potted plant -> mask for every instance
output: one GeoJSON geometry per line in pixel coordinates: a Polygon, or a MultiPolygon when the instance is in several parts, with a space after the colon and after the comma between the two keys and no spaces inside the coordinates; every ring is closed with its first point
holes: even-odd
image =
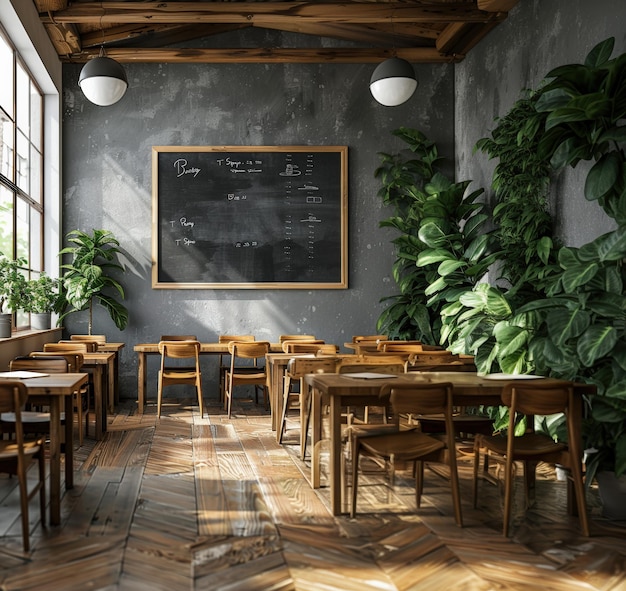
{"type": "Polygon", "coordinates": [[[42,272],[37,279],[32,279],[27,283],[24,300],[24,311],[31,313],[31,328],[38,330],[45,330],[51,328],[51,313],[59,311],[61,296],[59,290],[59,280],[53,278],[42,272]]]}
{"type": "Polygon", "coordinates": [[[12,318],[14,313],[23,306],[25,290],[27,285],[27,281],[22,270],[26,267],[27,262],[24,258],[11,259],[2,253],[0,253],[0,338],[6,338],[11,336],[12,326],[12,318]]]}
{"type": "Polygon", "coordinates": [[[119,243],[112,233],[106,230],[93,230],[92,235],[76,229],[66,234],[66,239],[74,245],[60,250],[60,256],[67,254],[71,255],[71,262],[60,266],[64,271],[62,278],[63,294],[62,314],[59,321],[71,313],[89,310],[88,334],[92,334],[94,301],[105,308],[118,328],[123,331],[128,322],[128,310],[116,297],[124,298],[124,290],[121,284],[107,273],[114,271],[124,271],[122,265],[117,262],[117,257],[120,252],[119,243]]]}

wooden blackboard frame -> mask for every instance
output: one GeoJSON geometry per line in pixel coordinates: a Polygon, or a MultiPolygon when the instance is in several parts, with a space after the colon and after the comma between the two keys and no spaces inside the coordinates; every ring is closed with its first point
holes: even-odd
{"type": "MultiPolygon", "coordinates": [[[[152,146],[152,287],[156,289],[346,289],[348,285],[348,191],[347,146],[152,146]],[[242,277],[243,273],[234,273],[239,280],[218,278],[211,274],[210,267],[225,269],[229,254],[223,255],[218,266],[212,261],[215,244],[220,244],[220,252],[236,253],[238,264],[242,256],[261,256],[260,240],[236,242],[238,250],[233,249],[232,226],[216,223],[208,231],[207,226],[214,218],[208,210],[200,211],[198,203],[210,202],[211,211],[227,209],[226,199],[238,200],[240,196],[236,191],[225,196],[224,176],[229,174],[240,184],[248,186],[241,198],[263,206],[254,212],[269,210],[266,228],[271,228],[268,234],[280,236],[279,244],[265,247],[265,252],[279,252],[280,264],[270,255],[271,264],[240,263],[255,274],[265,272],[273,277],[252,278],[242,277]],[[197,276],[189,277],[190,266],[179,262],[181,250],[171,245],[191,247],[183,253],[195,255],[190,260],[205,259],[211,261],[204,266],[198,265],[197,276]],[[284,214],[285,203],[301,203],[304,196],[309,212],[292,221],[291,210],[284,214]],[[197,220],[211,236],[210,242],[196,239],[192,229],[197,220]],[[296,243],[290,234],[302,233],[301,226],[308,226],[309,240],[300,239],[304,244],[296,243]],[[186,205],[194,212],[193,221],[177,215],[186,205]],[[189,238],[182,238],[182,229],[178,227],[178,219],[187,221],[184,231],[189,238]],[[269,220],[289,217],[284,227],[269,220]],[[241,249],[241,244],[259,246],[257,251],[241,249]],[[297,176],[298,187],[292,187],[292,181],[284,177],[297,176]],[[327,232],[324,240],[310,240],[323,232],[327,232]],[[265,183],[263,190],[256,190],[260,179],[265,183]],[[276,174],[277,163],[284,168],[276,174]],[[289,257],[285,264],[285,251],[289,257]]],[[[257,213],[258,221],[262,222],[263,213],[257,213]]],[[[241,223],[251,218],[240,215],[241,223]]]]}

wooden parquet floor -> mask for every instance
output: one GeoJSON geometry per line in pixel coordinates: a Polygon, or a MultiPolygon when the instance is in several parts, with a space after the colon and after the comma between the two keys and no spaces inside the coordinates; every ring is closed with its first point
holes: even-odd
{"type": "Polygon", "coordinates": [[[307,591],[485,591],[489,590],[626,591],[626,525],[603,520],[594,490],[590,494],[592,538],[581,537],[577,520],[565,512],[565,484],[554,480],[551,469],[545,467],[537,484],[537,501],[526,511],[520,494],[517,498],[512,538],[504,539],[500,533],[502,511],[498,487],[481,481],[479,508],[472,508],[469,458],[460,460],[465,528],[455,526],[446,479],[428,470],[422,507],[416,512],[411,474],[399,471],[394,490],[382,485],[380,473],[363,478],[356,519],[330,515],[328,488],[315,491],[308,485],[308,466],[298,458],[296,421],[290,422],[285,445],[277,445],[268,413],[250,402],[240,401],[230,422],[217,404],[208,406],[209,416],[201,420],[195,408],[184,404],[167,406],[160,421],[151,405],[142,417],[135,413],[135,404],[125,403],[109,421],[109,432],[101,443],[88,439],[76,455],[75,487],[62,498],[62,526],[41,528],[36,507],[31,507],[31,552],[22,553],[15,479],[0,478],[0,589],[52,591],[116,590],[307,591]]]}

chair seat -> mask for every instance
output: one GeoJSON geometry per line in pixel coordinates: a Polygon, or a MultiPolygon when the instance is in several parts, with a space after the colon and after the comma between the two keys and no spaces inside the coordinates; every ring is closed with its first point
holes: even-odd
{"type": "MultiPolygon", "coordinates": [[[[28,424],[49,424],[51,419],[50,413],[46,412],[32,411],[21,411],[22,424],[23,422],[26,430],[28,424]]],[[[0,421],[7,423],[15,423],[16,417],[15,413],[9,412],[0,414],[0,421]]],[[[61,420],[65,420],[65,414],[61,412],[61,420]]]]}
{"type": "Polygon", "coordinates": [[[195,368],[166,368],[162,373],[162,378],[188,379],[195,380],[197,376],[195,368]]]}
{"type": "Polygon", "coordinates": [[[438,452],[446,447],[445,442],[414,430],[409,431],[402,431],[389,434],[382,434],[371,438],[367,436],[360,439],[360,445],[366,452],[388,457],[392,456],[397,460],[410,460],[416,457],[421,457],[431,453],[438,452]]]}
{"type": "MultiPolygon", "coordinates": [[[[567,445],[563,443],[557,443],[549,436],[538,433],[528,433],[521,437],[516,438],[515,451],[515,457],[522,460],[526,457],[532,458],[538,456],[538,454],[547,455],[561,452],[567,450],[567,445]]],[[[507,450],[507,437],[502,437],[494,436],[492,437],[481,437],[480,442],[484,447],[505,457],[507,450]]]]}
{"type": "MultiPolygon", "coordinates": [[[[0,440],[0,462],[4,459],[14,459],[18,453],[18,445],[13,441],[6,441],[0,440]]],[[[39,439],[35,441],[26,441],[23,448],[25,454],[31,456],[37,453],[43,445],[43,441],[39,439]]]]}

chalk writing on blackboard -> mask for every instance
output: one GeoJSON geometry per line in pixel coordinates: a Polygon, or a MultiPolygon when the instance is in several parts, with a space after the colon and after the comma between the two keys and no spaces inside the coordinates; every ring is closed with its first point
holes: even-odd
{"type": "Polygon", "coordinates": [[[301,288],[347,288],[347,146],[269,146],[247,147],[158,146],[153,148],[153,288],[301,288]]]}

